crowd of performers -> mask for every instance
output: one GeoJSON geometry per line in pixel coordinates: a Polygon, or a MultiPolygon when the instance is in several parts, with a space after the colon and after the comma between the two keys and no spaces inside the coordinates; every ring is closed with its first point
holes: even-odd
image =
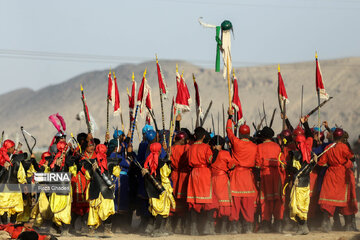
{"type": "Polygon", "coordinates": [[[297,234],[308,234],[310,230],[335,231],[357,231],[355,216],[358,210],[355,190],[354,163],[355,156],[348,142],[348,134],[341,128],[329,128],[327,122],[323,123],[324,131],[309,127],[307,116],[300,119],[300,124],[294,129],[285,115],[286,129],[276,136],[268,125],[251,135],[250,127],[244,124],[234,129],[232,118],[234,110],[229,110],[225,138],[208,132],[202,127],[195,128],[194,133],[180,126],[182,116],[177,114],[173,145],[169,144],[169,131],[157,132],[148,124],[142,130],[143,138],[135,154],[130,140],[131,132],[126,135],[117,129],[111,138],[107,133],[103,144],[91,134],[81,133],[76,136],[78,145],[67,143],[65,133],[58,133],[48,152],[43,153],[39,162],[33,154],[29,158],[17,148],[12,140],[5,140],[0,150],[0,177],[1,185],[0,200],[1,230],[7,231],[13,239],[23,233],[37,234],[39,239],[56,239],[56,234],[86,234],[90,236],[101,234],[109,235],[120,232],[146,234],[153,236],[165,236],[173,233],[194,235],[229,234],[261,232],[265,233],[291,231],[297,234]],[[55,193],[32,193],[28,190],[7,192],[2,190],[5,185],[13,186],[34,183],[34,172],[71,172],[71,191],[65,194],[55,193]],[[135,214],[141,224],[133,224],[135,214]],[[345,218],[341,222],[340,214],[345,218]]]}

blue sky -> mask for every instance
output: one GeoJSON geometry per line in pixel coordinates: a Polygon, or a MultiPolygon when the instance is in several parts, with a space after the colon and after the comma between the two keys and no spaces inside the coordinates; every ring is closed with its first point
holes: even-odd
{"type": "Polygon", "coordinates": [[[221,1],[207,0],[175,0],[119,1],[64,0],[60,1],[38,0],[27,1],[9,0],[0,0],[0,80],[1,84],[0,94],[22,87],[37,89],[64,81],[74,76],[90,70],[107,69],[127,62],[136,63],[153,59],[156,52],[160,59],[177,59],[184,60],[209,68],[213,68],[216,48],[214,29],[202,29],[197,20],[201,15],[207,23],[219,25],[225,18],[233,22],[235,37],[232,42],[233,66],[249,66],[266,64],[310,61],[314,59],[314,51],[318,51],[320,60],[356,56],[360,56],[360,33],[358,29],[360,22],[360,0],[227,0],[221,1]]]}

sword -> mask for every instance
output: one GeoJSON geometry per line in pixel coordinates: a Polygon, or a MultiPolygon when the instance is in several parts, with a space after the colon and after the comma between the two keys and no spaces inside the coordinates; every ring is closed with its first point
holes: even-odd
{"type": "Polygon", "coordinates": [[[324,106],[327,102],[331,100],[333,97],[330,97],[330,98],[324,101],[319,105],[312,110],[306,115],[309,116],[310,116],[314,113],[320,108],[324,106]]]}

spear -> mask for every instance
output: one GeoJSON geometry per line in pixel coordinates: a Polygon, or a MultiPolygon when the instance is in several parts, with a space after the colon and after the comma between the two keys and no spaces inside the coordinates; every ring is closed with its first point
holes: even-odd
{"type": "Polygon", "coordinates": [[[86,100],[83,87],[80,83],[80,87],[82,98],[80,99],[82,99],[84,114],[87,127],[88,131],[88,133],[91,133],[90,118],[87,105],[86,102],[86,100]]]}
{"type": "Polygon", "coordinates": [[[201,126],[200,124],[201,128],[204,124],[210,109],[212,105],[212,99],[211,102],[210,102],[205,114],[203,120],[202,118],[201,126]]]}
{"type": "Polygon", "coordinates": [[[329,97],[329,99],[325,100],[319,105],[310,111],[307,115],[308,116],[310,116],[314,113],[320,108],[324,106],[327,102],[331,100],[333,97],[329,97]]]}
{"type": "Polygon", "coordinates": [[[111,73],[111,69],[110,69],[108,78],[108,93],[106,101],[107,103],[107,114],[106,118],[107,117],[106,128],[106,130],[107,128],[106,133],[109,134],[109,105],[111,96],[111,92],[109,90],[110,90],[110,86],[112,86],[111,73]]]}
{"type": "Polygon", "coordinates": [[[223,118],[223,136],[225,139],[225,115],[224,104],[222,104],[222,108],[223,118]]]}
{"type": "Polygon", "coordinates": [[[303,115],[303,95],[304,91],[303,93],[304,89],[304,86],[302,85],[301,100],[301,110],[300,119],[303,115]]]}
{"type": "MultiPolygon", "coordinates": [[[[161,111],[162,118],[163,132],[163,138],[164,142],[166,138],[165,133],[165,123],[164,116],[163,99],[163,91],[160,84],[161,84],[160,81],[160,77],[159,79],[159,89],[160,95],[161,111]]],[[[160,69],[158,64],[158,58],[156,54],[156,62],[157,66],[158,76],[158,78],[160,74],[161,75],[160,69]]],[[[154,121],[154,118],[153,119],[154,121]]]]}
{"type": "Polygon", "coordinates": [[[218,110],[218,133],[217,131],[218,135],[220,135],[220,114],[218,110]]]}
{"type": "Polygon", "coordinates": [[[3,129],[1,136],[0,146],[2,147],[3,143],[4,135],[4,131],[3,129]]]}
{"type": "Polygon", "coordinates": [[[267,125],[268,127],[267,121],[265,109],[264,103],[264,99],[263,101],[263,112],[265,120],[266,127],[267,125]]]}
{"type": "Polygon", "coordinates": [[[275,108],[272,115],[269,127],[271,128],[273,123],[274,118],[277,108],[275,108]]]}
{"type": "Polygon", "coordinates": [[[212,121],[212,125],[214,134],[215,134],[215,126],[214,121],[213,114],[211,114],[212,121]]]}

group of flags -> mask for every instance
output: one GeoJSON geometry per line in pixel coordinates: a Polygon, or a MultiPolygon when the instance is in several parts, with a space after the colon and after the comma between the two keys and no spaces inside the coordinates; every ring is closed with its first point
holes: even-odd
{"type": "MultiPolygon", "coordinates": [[[[315,54],[316,68],[316,91],[319,97],[319,98],[327,100],[328,98],[329,100],[329,96],[326,91],[325,88],[322,78],[322,75],[319,62],[317,53],[315,54]]],[[[280,64],[278,67],[278,91],[279,99],[284,102],[287,103],[289,102],[284,83],[280,70],[280,64]]]]}
{"type": "MultiPolygon", "coordinates": [[[[152,104],[151,89],[147,81],[146,76],[147,69],[145,69],[140,86],[138,90],[137,99],[136,96],[136,83],[134,79],[134,72],[132,75],[132,80],[131,93],[127,88],[127,92],[129,104],[130,123],[134,121],[134,115],[135,107],[138,106],[141,114],[147,113],[146,116],[146,122],[150,125],[150,117],[149,112],[153,109],[152,104]]],[[[177,91],[176,96],[174,99],[174,109],[178,111],[186,112],[190,111],[191,98],[188,87],[185,81],[183,74],[179,74],[177,65],[176,68],[176,81],[177,91]]],[[[107,97],[108,101],[112,103],[114,116],[121,114],[120,100],[117,79],[114,73],[110,71],[108,77],[108,90],[107,97]]],[[[242,124],[244,120],[241,103],[239,95],[238,81],[233,71],[232,82],[232,106],[236,113],[237,124],[242,124]]],[[[315,57],[316,61],[316,90],[319,98],[329,99],[329,96],[326,92],[322,78],[322,75],[317,53],[315,57]]],[[[168,91],[164,76],[157,58],[156,59],[156,66],[161,100],[167,98],[168,91]]],[[[278,94],[279,100],[283,105],[289,103],[288,96],[286,92],[284,81],[281,74],[279,64],[278,69],[278,94]]],[[[202,115],[201,98],[200,99],[199,87],[193,74],[193,78],[195,93],[195,105],[197,114],[202,115]]]]}

